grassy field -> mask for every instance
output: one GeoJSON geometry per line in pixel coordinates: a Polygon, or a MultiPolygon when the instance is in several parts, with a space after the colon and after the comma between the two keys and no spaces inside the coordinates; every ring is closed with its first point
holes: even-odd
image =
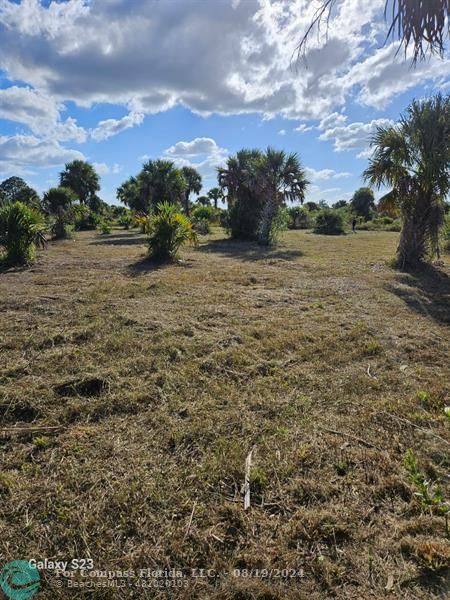
{"type": "Polygon", "coordinates": [[[88,580],[76,572],[71,585],[45,570],[40,598],[188,598],[251,600],[349,598],[443,598],[448,585],[450,554],[449,527],[437,487],[422,480],[439,481],[444,500],[450,501],[450,424],[443,410],[449,403],[450,260],[442,262],[437,270],[410,277],[389,268],[399,234],[366,232],[336,238],[288,231],[277,248],[267,251],[250,244],[228,241],[219,229],[195,250],[185,250],[180,263],[157,269],[144,261],[144,240],[137,232],[116,231],[111,236],[80,232],[75,239],[49,245],[32,269],[0,273],[1,408],[0,545],[3,560],[93,558],[95,570],[179,569],[185,576],[175,588],[170,578],[148,579],[148,588],[131,576],[122,588],[73,587],[88,580]],[[252,448],[251,507],[244,512],[243,493],[246,457],[252,448]],[[404,466],[409,448],[417,458],[418,468],[404,466]]]}

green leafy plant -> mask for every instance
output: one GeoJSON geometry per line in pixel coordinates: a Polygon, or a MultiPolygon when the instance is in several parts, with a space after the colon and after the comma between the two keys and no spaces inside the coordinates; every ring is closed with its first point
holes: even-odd
{"type": "Polygon", "coordinates": [[[408,479],[412,482],[417,490],[415,494],[420,500],[422,507],[433,507],[437,508],[439,512],[447,513],[450,509],[443,496],[441,488],[435,483],[426,478],[426,475],[420,470],[417,458],[413,451],[410,448],[406,453],[404,460],[404,464],[408,475],[408,479]]]}
{"type": "Polygon", "coordinates": [[[317,215],[315,221],[314,233],[329,235],[340,235],[344,233],[344,220],[342,215],[339,211],[330,209],[322,209],[317,215]]]}
{"type": "Polygon", "coordinates": [[[6,262],[13,265],[25,264],[33,262],[36,246],[44,247],[46,243],[45,234],[45,226],[42,214],[35,210],[19,202],[15,202],[0,208],[0,243],[6,250],[6,262]]]}
{"type": "Polygon", "coordinates": [[[95,230],[99,226],[101,221],[101,217],[86,206],[84,205],[79,205],[74,207],[74,220],[75,230],[80,231],[84,231],[95,230]]]}
{"type": "Polygon", "coordinates": [[[103,221],[100,226],[102,234],[107,235],[107,234],[111,234],[112,230],[112,227],[110,222],[108,221],[103,221]]]}
{"type": "Polygon", "coordinates": [[[157,206],[157,213],[146,218],[145,230],[148,236],[149,254],[153,259],[163,262],[175,259],[180,248],[183,244],[188,243],[197,244],[197,236],[189,219],[179,211],[176,205],[166,203],[162,203],[157,206]]]}

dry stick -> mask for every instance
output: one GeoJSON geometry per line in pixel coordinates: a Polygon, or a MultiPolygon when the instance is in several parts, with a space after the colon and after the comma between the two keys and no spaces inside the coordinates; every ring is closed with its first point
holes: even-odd
{"type": "Polygon", "coordinates": [[[352,435],[345,432],[342,432],[322,427],[319,427],[320,430],[327,432],[343,436],[358,442],[362,444],[367,447],[376,449],[380,451],[381,451],[381,448],[361,438],[352,435]]]}
{"type": "Polygon", "coordinates": [[[245,470],[244,493],[244,510],[247,510],[250,506],[251,501],[250,498],[250,471],[251,469],[253,448],[248,454],[245,461],[245,470]]]}
{"type": "Polygon", "coordinates": [[[67,429],[63,426],[32,426],[28,427],[18,427],[4,428],[0,429],[0,436],[7,436],[16,434],[39,433],[55,433],[61,430],[67,429]]]}
{"type": "Polygon", "coordinates": [[[185,540],[189,534],[192,523],[195,510],[197,502],[197,500],[195,500],[193,506],[189,521],[187,526],[185,534],[183,539],[185,540]]]}
{"type": "Polygon", "coordinates": [[[400,422],[411,426],[439,440],[449,446],[450,446],[450,442],[438,435],[429,430],[419,426],[410,421],[406,419],[385,411],[381,411],[379,414],[388,416],[389,417],[400,422]]]}

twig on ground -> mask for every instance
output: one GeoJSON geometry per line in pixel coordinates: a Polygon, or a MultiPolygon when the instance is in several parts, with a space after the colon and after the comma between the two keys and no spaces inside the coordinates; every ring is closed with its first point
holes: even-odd
{"type": "Polygon", "coordinates": [[[373,448],[378,450],[381,451],[381,448],[361,438],[352,435],[345,432],[342,432],[322,427],[320,427],[321,430],[330,433],[343,436],[358,442],[365,446],[369,448],[373,448]]]}
{"type": "Polygon", "coordinates": [[[385,411],[381,411],[378,415],[384,415],[390,417],[390,418],[399,422],[413,427],[439,440],[449,446],[450,446],[450,442],[449,442],[444,438],[427,429],[417,425],[407,419],[393,414],[385,411]]]}

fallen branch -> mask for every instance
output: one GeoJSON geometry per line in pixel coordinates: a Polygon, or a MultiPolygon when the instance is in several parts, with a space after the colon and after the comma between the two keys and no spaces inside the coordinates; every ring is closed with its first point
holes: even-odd
{"type": "Polygon", "coordinates": [[[184,537],[184,541],[186,539],[189,534],[192,523],[197,501],[195,501],[193,505],[192,511],[190,517],[186,530],[184,537]]]}
{"type": "Polygon", "coordinates": [[[244,510],[250,508],[251,501],[250,496],[250,474],[252,462],[253,447],[252,449],[248,454],[245,461],[245,469],[244,492],[244,510]]]}
{"type": "Polygon", "coordinates": [[[4,428],[0,429],[0,436],[22,435],[26,434],[47,433],[56,433],[67,428],[63,426],[29,426],[27,427],[18,427],[4,428]]]}

